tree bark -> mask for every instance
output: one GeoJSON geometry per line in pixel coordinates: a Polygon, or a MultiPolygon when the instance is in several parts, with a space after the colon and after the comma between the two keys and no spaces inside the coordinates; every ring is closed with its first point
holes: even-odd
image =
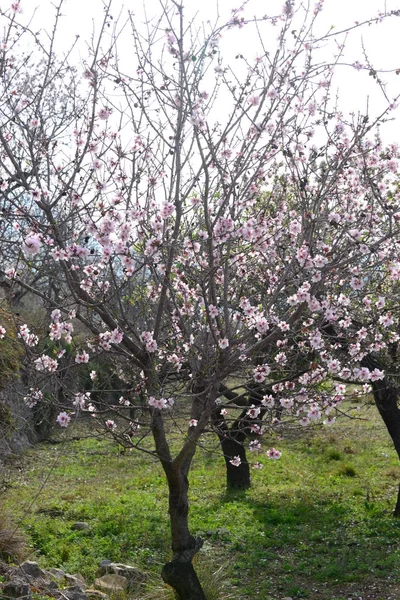
{"type": "Polygon", "coordinates": [[[249,464],[246,457],[246,450],[242,442],[237,441],[234,437],[228,437],[220,436],[220,440],[221,448],[223,452],[226,465],[226,481],[228,490],[243,490],[251,488],[251,481],[249,464]],[[230,460],[237,456],[240,456],[241,463],[237,467],[231,464],[230,460]]]}
{"type": "Polygon", "coordinates": [[[251,481],[249,464],[246,455],[246,450],[244,444],[247,437],[244,428],[246,420],[246,410],[244,410],[238,419],[229,428],[224,418],[221,414],[219,406],[212,414],[212,422],[219,439],[226,466],[226,482],[228,490],[243,490],[251,487],[251,481]],[[234,466],[230,461],[238,456],[241,462],[239,466],[234,466]]]}
{"type": "MultiPolygon", "coordinates": [[[[384,379],[371,382],[375,404],[384,422],[395,447],[400,460],[400,410],[398,406],[398,392],[396,388],[386,376],[384,379]]],[[[373,370],[376,368],[381,369],[382,367],[378,360],[370,355],[362,358],[361,365],[373,370]]],[[[394,512],[394,517],[400,517],[400,484],[399,486],[397,500],[394,512]]]]}
{"type": "Polygon", "coordinates": [[[188,499],[188,492],[189,484],[187,476],[187,463],[178,469],[170,463],[163,465],[167,477],[169,489],[169,511],[171,528],[173,559],[165,564],[162,570],[162,577],[165,582],[174,588],[180,600],[206,600],[199,580],[192,563],[192,559],[203,545],[202,539],[191,536],[188,525],[188,514],[189,510],[188,499]]]}

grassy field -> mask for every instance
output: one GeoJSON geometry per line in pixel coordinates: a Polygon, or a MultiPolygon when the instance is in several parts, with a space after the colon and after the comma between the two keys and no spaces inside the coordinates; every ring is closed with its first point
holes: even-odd
{"type": "MultiPolygon", "coordinates": [[[[190,478],[191,528],[207,540],[196,564],[204,579],[221,566],[226,585],[219,584],[222,598],[274,600],[286,597],[316,600],[379,599],[400,599],[400,521],[392,518],[400,472],[397,457],[375,408],[370,405],[357,414],[363,419],[341,421],[333,427],[293,433],[272,442],[284,453],[279,461],[263,460],[265,469],[253,472],[253,487],[245,493],[229,494],[225,492],[225,472],[222,456],[197,453],[190,478]]],[[[79,572],[92,582],[99,560],[107,559],[134,564],[150,572],[158,573],[161,565],[169,556],[169,538],[166,489],[162,471],[150,456],[133,453],[121,454],[110,440],[84,439],[70,442],[66,437],[64,442],[55,445],[43,444],[9,463],[4,474],[6,490],[0,498],[27,533],[31,549],[31,557],[45,567],[60,567],[71,573],[79,572]],[[70,526],[76,521],[87,521],[89,530],[73,531],[70,526]]],[[[152,598],[161,598],[161,592],[154,591],[152,598]]]]}

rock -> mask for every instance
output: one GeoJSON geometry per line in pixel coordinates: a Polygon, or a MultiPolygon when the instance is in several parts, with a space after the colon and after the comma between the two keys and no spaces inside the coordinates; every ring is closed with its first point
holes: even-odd
{"type": "Polygon", "coordinates": [[[48,576],[54,578],[55,580],[59,582],[65,579],[66,574],[62,569],[56,568],[51,568],[46,572],[48,576]]]}
{"type": "Polygon", "coordinates": [[[71,527],[72,530],[80,531],[81,530],[86,530],[90,528],[89,524],[86,522],[74,522],[71,527]]]}
{"type": "Polygon", "coordinates": [[[1,597],[6,598],[15,598],[29,600],[32,598],[31,592],[29,584],[23,581],[16,579],[5,584],[1,591],[3,592],[1,597]]]}
{"type": "MultiPolygon", "coordinates": [[[[108,562],[108,564],[100,564],[100,566],[96,574],[99,577],[109,574],[113,574],[121,576],[128,580],[128,586],[130,589],[137,586],[143,582],[147,580],[147,575],[142,571],[136,567],[120,563],[114,563],[108,562]]],[[[107,561],[102,561],[104,563],[107,561]]]]}
{"type": "Polygon", "coordinates": [[[94,587],[103,591],[113,593],[123,591],[127,589],[128,585],[128,578],[112,573],[111,574],[107,574],[95,580],[94,587]]]}
{"type": "Polygon", "coordinates": [[[48,583],[46,582],[45,586],[47,590],[52,591],[58,590],[58,586],[59,587],[57,582],[53,580],[50,580],[48,583]]]}
{"type": "Polygon", "coordinates": [[[63,599],[67,598],[69,600],[88,600],[88,598],[85,592],[78,586],[72,586],[70,587],[64,588],[62,591],[62,597],[63,599]]]}
{"type": "Polygon", "coordinates": [[[16,571],[17,575],[36,580],[40,579],[49,581],[48,575],[46,571],[42,570],[36,562],[32,561],[26,561],[22,563],[16,571]]]}
{"type": "Polygon", "coordinates": [[[106,559],[102,560],[101,560],[99,564],[99,568],[100,567],[108,566],[113,563],[109,560],[106,559]]]}
{"type": "Polygon", "coordinates": [[[105,593],[98,590],[92,589],[86,589],[85,592],[88,598],[88,600],[110,600],[110,597],[105,593]]]}
{"type": "Polygon", "coordinates": [[[73,575],[65,573],[67,574],[64,575],[66,583],[72,586],[78,586],[82,588],[86,588],[86,582],[83,576],[79,573],[73,575]]]}

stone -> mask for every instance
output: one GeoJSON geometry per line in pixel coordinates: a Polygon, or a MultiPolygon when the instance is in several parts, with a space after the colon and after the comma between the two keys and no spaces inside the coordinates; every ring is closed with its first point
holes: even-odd
{"type": "Polygon", "coordinates": [[[126,590],[128,586],[128,582],[127,578],[116,574],[112,573],[110,574],[106,574],[101,577],[96,579],[94,583],[94,587],[103,591],[112,593],[119,592],[126,590]]]}
{"type": "Polygon", "coordinates": [[[77,531],[90,529],[90,527],[88,523],[86,522],[78,522],[80,521],[73,523],[71,527],[72,530],[76,530],[77,531]]]}
{"type": "Polygon", "coordinates": [[[100,567],[104,567],[109,565],[112,564],[112,561],[105,559],[104,559],[100,561],[99,566],[100,567]]]}
{"type": "Polygon", "coordinates": [[[46,582],[45,586],[47,590],[52,591],[58,590],[59,587],[57,582],[53,580],[50,580],[48,583],[46,582]]]}
{"type": "Polygon", "coordinates": [[[37,580],[37,579],[48,580],[48,575],[46,571],[42,570],[36,562],[32,561],[26,561],[20,565],[16,571],[17,575],[37,580]]]}
{"type": "Polygon", "coordinates": [[[101,565],[98,570],[96,574],[99,577],[109,574],[115,574],[124,577],[128,580],[128,588],[136,587],[140,584],[147,580],[147,575],[142,571],[136,567],[131,565],[127,565],[122,563],[114,563],[108,562],[108,564],[101,565]]]}
{"type": "Polygon", "coordinates": [[[64,599],[66,598],[69,600],[88,600],[88,598],[85,592],[78,586],[73,586],[65,588],[62,591],[62,596],[60,596],[64,599]]]}
{"type": "Polygon", "coordinates": [[[66,573],[65,575],[65,579],[66,583],[72,586],[78,586],[82,588],[86,588],[86,582],[83,576],[79,573],[73,574],[73,575],[66,573]]]}
{"type": "Polygon", "coordinates": [[[86,589],[85,592],[88,598],[88,600],[110,600],[110,597],[105,593],[98,590],[92,589],[86,589]]]}
{"type": "Polygon", "coordinates": [[[29,600],[32,598],[31,592],[29,584],[21,580],[15,579],[15,580],[5,583],[1,591],[2,592],[1,597],[7,598],[16,598],[20,599],[29,600]]]}
{"type": "Polygon", "coordinates": [[[55,580],[59,582],[65,579],[66,574],[62,569],[56,568],[51,568],[46,572],[48,576],[54,578],[55,580]]]}

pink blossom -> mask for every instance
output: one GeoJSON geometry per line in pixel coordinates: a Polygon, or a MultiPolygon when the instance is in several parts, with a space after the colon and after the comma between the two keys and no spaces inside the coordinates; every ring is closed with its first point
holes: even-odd
{"type": "Polygon", "coordinates": [[[105,421],[105,427],[111,431],[114,431],[117,427],[117,426],[114,420],[113,420],[110,419],[105,421]]]}
{"type": "Polygon", "coordinates": [[[261,408],[259,407],[255,407],[255,405],[251,405],[250,409],[248,411],[247,409],[246,415],[247,415],[251,418],[257,418],[259,415],[261,411],[261,408]]]}
{"type": "Polygon", "coordinates": [[[266,332],[269,328],[269,324],[266,318],[262,317],[256,322],[256,329],[261,333],[266,333],[266,332]]]}
{"type": "Polygon", "coordinates": [[[279,401],[281,406],[286,409],[291,409],[293,406],[294,402],[293,398],[281,398],[279,401]]]}
{"type": "Polygon", "coordinates": [[[273,408],[275,404],[275,400],[273,396],[271,395],[265,395],[262,400],[261,402],[263,406],[270,408],[273,408]]]}
{"type": "Polygon", "coordinates": [[[56,422],[62,427],[66,428],[69,424],[71,420],[71,416],[65,412],[61,412],[57,417],[56,422]]]}
{"type": "Polygon", "coordinates": [[[79,364],[88,363],[89,359],[89,354],[83,350],[78,353],[77,354],[75,358],[75,362],[79,364]]]}
{"type": "Polygon", "coordinates": [[[390,312],[389,312],[384,315],[382,315],[379,319],[379,324],[383,325],[384,327],[388,327],[392,325],[393,325],[394,321],[392,317],[390,312]]]}
{"type": "Polygon", "coordinates": [[[29,408],[31,408],[36,405],[38,401],[40,401],[43,397],[43,393],[37,388],[30,388],[30,390],[28,394],[23,399],[26,404],[29,408]]]}
{"type": "Polygon", "coordinates": [[[162,205],[161,210],[161,216],[164,220],[170,218],[168,217],[172,216],[175,211],[175,205],[170,202],[166,202],[162,205]]]}
{"type": "Polygon", "coordinates": [[[249,97],[248,102],[251,106],[258,106],[260,103],[260,97],[256,95],[253,95],[249,97]]]}
{"type": "Polygon", "coordinates": [[[36,255],[39,251],[41,244],[40,237],[36,234],[30,233],[25,239],[22,245],[22,248],[25,254],[32,256],[36,255]]]}
{"type": "Polygon", "coordinates": [[[219,313],[219,311],[217,307],[211,304],[210,304],[208,308],[209,315],[213,318],[217,317],[219,313]]]}
{"type": "Polygon", "coordinates": [[[15,13],[22,13],[22,8],[21,8],[19,0],[12,2],[11,6],[11,10],[15,13]]]}
{"type": "Polygon", "coordinates": [[[190,419],[189,423],[189,427],[197,427],[198,424],[198,420],[194,419],[190,419]]]}
{"type": "Polygon", "coordinates": [[[385,372],[376,368],[370,374],[370,380],[373,381],[379,380],[384,378],[385,376],[385,372]]]}
{"type": "Polygon", "coordinates": [[[219,340],[218,344],[221,349],[226,349],[229,345],[229,340],[226,338],[224,338],[219,340]]]}
{"type": "Polygon", "coordinates": [[[282,453],[274,448],[272,448],[268,450],[267,453],[268,458],[276,460],[281,458],[282,453]]]}
{"type": "Polygon", "coordinates": [[[100,109],[97,115],[101,120],[108,120],[108,119],[111,115],[112,112],[110,108],[105,108],[107,107],[100,109]]]}
{"type": "Polygon", "coordinates": [[[241,458],[239,456],[235,456],[234,458],[229,461],[233,466],[238,467],[241,465],[241,458]]]}
{"type": "Polygon", "coordinates": [[[0,339],[3,339],[6,333],[6,329],[2,326],[0,326],[0,339]]]}
{"type": "Polygon", "coordinates": [[[353,277],[350,282],[350,286],[355,290],[361,290],[363,286],[363,283],[361,279],[354,277],[353,277]]]}
{"type": "Polygon", "coordinates": [[[115,344],[119,344],[122,342],[123,338],[123,334],[120,330],[116,329],[112,331],[110,337],[110,342],[115,344]]]}
{"type": "Polygon", "coordinates": [[[257,440],[251,440],[249,444],[249,450],[253,452],[257,452],[257,451],[261,450],[261,443],[257,440]]]}
{"type": "Polygon", "coordinates": [[[40,371],[44,371],[53,372],[57,370],[58,364],[57,360],[53,359],[46,355],[42,355],[42,356],[34,361],[35,366],[36,370],[40,371]]]}
{"type": "Polygon", "coordinates": [[[152,353],[156,352],[158,347],[157,344],[158,343],[154,340],[150,340],[146,345],[146,348],[147,352],[152,353]]]}

